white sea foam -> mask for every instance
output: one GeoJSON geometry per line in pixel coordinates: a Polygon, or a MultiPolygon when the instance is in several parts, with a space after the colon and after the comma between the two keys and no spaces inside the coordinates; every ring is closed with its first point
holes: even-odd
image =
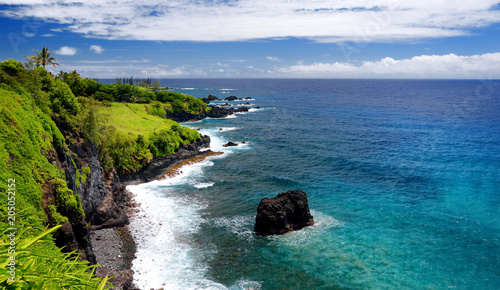
{"type": "Polygon", "coordinates": [[[242,127],[219,127],[218,132],[221,133],[231,131],[238,130],[242,129],[242,127]],[[222,130],[219,129],[223,128],[222,129],[222,130]]]}
{"type": "Polygon", "coordinates": [[[250,281],[245,280],[242,280],[238,281],[232,286],[227,289],[232,290],[247,290],[249,289],[258,290],[262,289],[262,282],[250,281]]]}
{"type": "Polygon", "coordinates": [[[198,189],[211,187],[212,186],[214,185],[214,182],[202,182],[200,183],[194,184],[194,187],[198,188],[198,189]]]}
{"type": "Polygon", "coordinates": [[[333,217],[311,209],[311,214],[314,218],[315,224],[312,226],[304,228],[298,231],[293,231],[281,236],[274,236],[268,237],[276,242],[282,243],[286,245],[292,246],[299,245],[303,244],[309,240],[312,240],[314,236],[320,235],[331,228],[343,226],[343,223],[337,220],[333,217]]]}
{"type": "Polygon", "coordinates": [[[233,91],[238,89],[224,88],[219,90],[224,91],[233,91]]]}
{"type": "Polygon", "coordinates": [[[222,158],[227,156],[227,155],[239,150],[245,150],[250,149],[250,141],[245,140],[245,143],[241,143],[241,141],[235,140],[229,140],[222,134],[225,131],[239,130],[242,127],[222,127],[223,129],[221,132],[220,127],[216,127],[208,129],[201,129],[200,132],[201,134],[210,136],[211,140],[210,144],[210,148],[212,151],[223,152],[225,154],[211,157],[212,158],[222,158]],[[223,147],[225,146],[222,146],[230,141],[238,143],[238,146],[223,147]]]}
{"type": "Polygon", "coordinates": [[[250,101],[254,101],[256,99],[249,98],[251,99],[247,99],[243,97],[241,99],[239,98],[233,101],[234,102],[250,101]]]}
{"type": "Polygon", "coordinates": [[[238,216],[234,217],[225,218],[227,217],[218,218],[214,219],[214,223],[216,227],[224,228],[228,231],[241,237],[248,239],[252,239],[256,236],[253,231],[253,225],[255,221],[255,216],[238,216]]]}
{"type": "Polygon", "coordinates": [[[203,220],[199,212],[205,205],[200,201],[188,196],[176,196],[176,187],[187,183],[196,186],[208,187],[214,183],[196,181],[203,177],[203,168],[215,164],[208,158],[199,163],[183,166],[180,174],[172,178],[168,178],[148,183],[126,187],[135,195],[136,200],[140,205],[140,211],[135,217],[131,219],[130,228],[137,245],[136,259],[134,259],[132,268],[134,272],[134,283],[143,289],[157,288],[172,289],[197,289],[202,288],[225,289],[225,287],[206,278],[207,265],[201,262],[203,253],[197,245],[192,242],[191,235],[197,232],[203,220]]]}
{"type": "Polygon", "coordinates": [[[186,201],[179,198],[159,195],[160,189],[156,186],[148,184],[134,186],[129,186],[128,189],[136,195],[135,200],[141,204],[141,209],[137,216],[131,220],[130,227],[137,245],[136,259],[133,261],[134,283],[143,289],[166,287],[170,289],[182,289],[191,288],[194,279],[199,280],[204,278],[206,266],[198,262],[193,255],[193,249],[189,242],[189,235],[197,231],[202,220],[198,212],[202,207],[201,205],[186,201]]]}

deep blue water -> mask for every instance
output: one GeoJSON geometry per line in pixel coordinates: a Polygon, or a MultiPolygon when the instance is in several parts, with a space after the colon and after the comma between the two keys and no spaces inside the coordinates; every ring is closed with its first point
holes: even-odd
{"type": "Polygon", "coordinates": [[[172,179],[130,188],[145,207],[145,217],[152,227],[136,222],[135,227],[140,235],[138,258],[134,263],[137,283],[144,286],[172,288],[255,289],[500,289],[500,81],[414,80],[311,80],[171,79],[161,83],[196,97],[206,97],[209,93],[222,98],[232,95],[252,98],[251,105],[265,108],[226,119],[210,119],[186,125],[212,136],[212,149],[227,152],[221,156],[184,169],[182,175],[172,179]],[[315,226],[278,237],[257,237],[252,231],[257,205],[262,197],[270,197],[291,189],[302,189],[308,194],[309,204],[316,222],[315,226]],[[247,142],[242,146],[228,149],[220,147],[226,141],[247,142]]]}

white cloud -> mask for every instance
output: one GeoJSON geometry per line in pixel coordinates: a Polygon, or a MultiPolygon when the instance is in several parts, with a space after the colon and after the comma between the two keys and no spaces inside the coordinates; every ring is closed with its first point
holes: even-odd
{"type": "Polygon", "coordinates": [[[77,49],[73,47],[65,46],[64,46],[54,52],[59,55],[64,55],[71,56],[76,54],[77,53],[77,49]]]}
{"type": "Polygon", "coordinates": [[[104,52],[104,48],[102,46],[98,45],[91,45],[89,49],[95,53],[98,54],[102,54],[100,53],[104,52]]]}
{"type": "Polygon", "coordinates": [[[60,62],[61,66],[56,69],[48,68],[52,72],[56,73],[61,70],[64,71],[71,71],[76,70],[84,77],[113,78],[117,77],[132,76],[139,78],[150,77],[166,78],[171,77],[207,77],[207,72],[203,69],[186,65],[184,66],[171,66],[159,64],[154,65],[150,65],[141,61],[125,60],[117,62],[113,60],[103,61],[86,61],[60,62]]]}
{"type": "Polygon", "coordinates": [[[44,37],[52,37],[56,35],[53,34],[44,34],[40,36],[44,37]]]}
{"type": "Polygon", "coordinates": [[[284,76],[293,77],[313,77],[336,78],[438,78],[478,78],[485,77],[500,78],[500,53],[488,53],[488,54],[465,56],[461,56],[453,54],[443,55],[422,55],[407,59],[396,60],[392,58],[387,57],[377,61],[366,61],[359,65],[345,62],[326,63],[300,64],[277,68],[276,71],[284,76]]]}
{"type": "Polygon", "coordinates": [[[394,0],[360,0],[342,1],[320,0],[250,0],[228,1],[188,1],[178,0],[165,2],[161,0],[126,0],[118,3],[114,0],[71,1],[61,6],[59,0],[29,1],[0,0],[0,4],[10,4],[6,10],[0,12],[0,16],[18,18],[37,18],[64,25],[66,30],[97,38],[164,41],[237,41],[267,39],[279,39],[291,37],[306,38],[321,42],[380,42],[409,41],[417,39],[447,37],[468,35],[471,28],[483,27],[500,22],[500,10],[489,9],[498,4],[499,0],[465,0],[457,1],[435,0],[406,1],[394,0]]]}
{"type": "Polygon", "coordinates": [[[271,56],[267,56],[266,59],[272,61],[274,61],[277,62],[282,60],[277,57],[271,56]]]}

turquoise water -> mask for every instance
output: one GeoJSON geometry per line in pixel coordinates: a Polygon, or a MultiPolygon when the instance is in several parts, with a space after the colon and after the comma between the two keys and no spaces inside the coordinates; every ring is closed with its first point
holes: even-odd
{"type": "Polygon", "coordinates": [[[212,136],[212,150],[223,150],[225,154],[185,168],[179,177],[130,188],[144,206],[143,219],[131,223],[139,239],[138,259],[134,262],[136,282],[144,287],[164,287],[168,289],[276,289],[500,289],[500,81],[308,80],[179,80],[164,80],[164,84],[197,97],[204,97],[211,94],[224,98],[231,95],[252,98],[252,105],[264,108],[225,119],[209,119],[187,125],[212,136]],[[273,196],[290,189],[303,189],[307,194],[316,226],[277,237],[258,237],[252,232],[257,206],[261,198],[273,196]],[[228,149],[220,146],[228,141],[247,141],[243,146],[228,149]]]}

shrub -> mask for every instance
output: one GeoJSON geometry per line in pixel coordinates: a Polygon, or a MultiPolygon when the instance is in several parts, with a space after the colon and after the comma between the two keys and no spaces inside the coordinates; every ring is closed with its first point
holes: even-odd
{"type": "Polygon", "coordinates": [[[78,194],[74,194],[72,190],[67,187],[67,182],[59,178],[54,178],[50,183],[55,186],[55,200],[57,208],[66,216],[68,216],[73,219],[77,219],[80,215],[85,216],[83,209],[82,209],[80,197],[78,194]]]}
{"type": "Polygon", "coordinates": [[[158,156],[163,156],[170,155],[174,154],[175,150],[179,147],[179,143],[176,139],[173,131],[169,130],[162,130],[158,132],[154,132],[150,138],[150,143],[155,146],[158,151],[158,156]]]}
{"type": "Polygon", "coordinates": [[[153,102],[151,106],[146,106],[146,110],[148,114],[156,116],[163,118],[165,118],[166,114],[166,112],[161,103],[159,102],[153,102]]]}
{"type": "Polygon", "coordinates": [[[20,76],[20,74],[24,72],[24,68],[22,64],[18,61],[10,59],[0,63],[0,69],[9,75],[13,77],[20,76]]]}
{"type": "Polygon", "coordinates": [[[102,132],[107,121],[109,116],[106,114],[102,113],[101,106],[97,101],[92,98],[84,98],[80,97],[78,100],[81,109],[79,113],[76,118],[76,125],[79,132],[82,136],[93,142],[97,142],[99,139],[102,132]]]}
{"type": "Polygon", "coordinates": [[[75,115],[78,113],[79,109],[76,99],[74,95],[68,85],[62,81],[58,79],[56,79],[49,93],[50,98],[51,102],[51,108],[53,113],[58,115],[64,118],[64,119],[68,119],[70,115],[75,115]]]}

